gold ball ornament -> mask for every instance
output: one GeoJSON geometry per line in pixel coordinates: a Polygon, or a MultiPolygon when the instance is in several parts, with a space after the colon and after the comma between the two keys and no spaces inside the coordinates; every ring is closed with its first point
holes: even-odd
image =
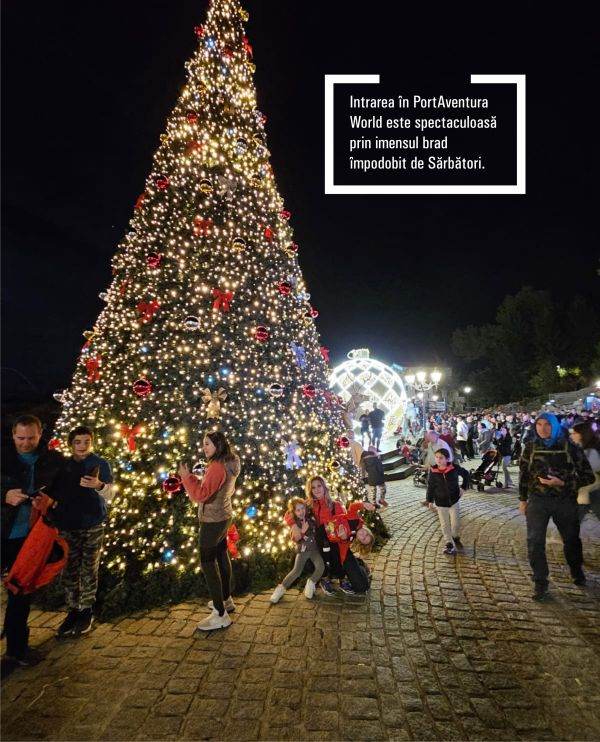
{"type": "Polygon", "coordinates": [[[214,191],[213,185],[211,179],[205,178],[200,181],[199,188],[200,191],[205,194],[210,194],[214,191]]]}

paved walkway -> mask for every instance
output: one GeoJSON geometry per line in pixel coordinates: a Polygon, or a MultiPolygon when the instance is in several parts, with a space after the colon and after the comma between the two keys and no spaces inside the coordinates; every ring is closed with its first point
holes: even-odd
{"type": "Polygon", "coordinates": [[[6,683],[2,693],[3,740],[316,739],[470,740],[555,739],[598,740],[600,731],[600,526],[589,515],[583,532],[589,584],[584,590],[571,584],[556,533],[550,534],[548,548],[551,559],[552,599],[540,605],[530,599],[532,588],[525,556],[523,519],[516,510],[516,494],[470,492],[463,500],[463,554],[455,559],[444,556],[436,516],[418,505],[424,494],[407,481],[389,487],[391,506],[386,516],[393,537],[375,558],[372,592],[367,599],[343,597],[308,601],[297,591],[289,591],[278,606],[270,606],[267,593],[241,598],[232,628],[206,636],[194,635],[195,622],[206,613],[198,601],[98,625],[88,637],[59,643],[52,636],[63,614],[36,612],[32,621],[34,642],[49,650],[47,660],[38,667],[15,672],[6,683]]]}

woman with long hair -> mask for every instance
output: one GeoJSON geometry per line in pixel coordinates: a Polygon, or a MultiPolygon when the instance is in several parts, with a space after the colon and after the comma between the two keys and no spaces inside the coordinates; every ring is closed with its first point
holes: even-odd
{"type": "MultiPolygon", "coordinates": [[[[332,498],[325,479],[319,475],[308,478],[306,485],[306,493],[307,501],[313,512],[317,524],[316,537],[327,567],[327,577],[321,580],[321,588],[326,595],[334,595],[335,593],[330,577],[339,578],[342,591],[348,594],[362,594],[368,591],[369,585],[368,576],[346,544],[341,544],[335,527],[340,518],[347,515],[344,505],[339,501],[332,498]]],[[[342,538],[349,543],[359,529],[362,521],[358,516],[358,510],[364,509],[375,510],[371,503],[356,503],[351,515],[354,531],[349,538],[342,538]]]]}
{"type": "Polygon", "coordinates": [[[199,540],[200,562],[212,600],[208,603],[213,612],[198,624],[198,630],[207,631],[227,627],[233,622],[228,614],[235,610],[235,605],[231,597],[231,580],[232,568],[227,546],[227,533],[232,521],[232,504],[231,500],[240,471],[240,461],[222,432],[217,431],[204,434],[203,451],[209,463],[201,480],[191,473],[187,465],[181,464],[179,471],[184,486],[189,498],[198,505],[198,512],[200,525],[199,540]]]}

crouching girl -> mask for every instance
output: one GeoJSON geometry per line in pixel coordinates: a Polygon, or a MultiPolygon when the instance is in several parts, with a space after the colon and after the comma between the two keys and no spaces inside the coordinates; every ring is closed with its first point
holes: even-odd
{"type": "Polygon", "coordinates": [[[325,479],[317,475],[307,480],[307,499],[312,508],[317,525],[316,537],[326,565],[326,576],[321,581],[321,588],[326,595],[333,596],[335,592],[331,578],[339,578],[341,590],[348,594],[365,593],[369,587],[368,577],[350,549],[340,546],[344,541],[347,546],[354,539],[367,542],[373,541],[371,531],[359,528],[361,521],[357,516],[360,509],[374,510],[375,506],[369,503],[356,503],[350,506],[352,513],[347,513],[342,503],[331,498],[325,479]],[[351,523],[349,538],[343,539],[335,535],[337,518],[338,528],[341,520],[349,519],[351,523]]]}
{"type": "Polygon", "coordinates": [[[300,577],[307,561],[311,561],[314,568],[313,574],[307,580],[304,591],[305,597],[309,599],[313,598],[317,584],[325,571],[325,565],[316,541],[316,522],[311,512],[307,510],[306,502],[298,497],[293,497],[288,504],[288,511],[286,515],[286,523],[291,526],[291,537],[296,546],[296,558],[292,569],[275,589],[269,601],[274,604],[278,602],[289,587],[300,577]]]}
{"type": "Polygon", "coordinates": [[[461,467],[450,462],[448,451],[443,448],[435,452],[435,464],[430,469],[428,477],[427,494],[426,500],[430,508],[435,504],[446,545],[443,554],[455,555],[458,547],[463,547],[459,536],[460,524],[459,500],[463,491],[468,487],[469,475],[467,471],[461,467]],[[459,487],[459,475],[463,481],[459,487]]]}

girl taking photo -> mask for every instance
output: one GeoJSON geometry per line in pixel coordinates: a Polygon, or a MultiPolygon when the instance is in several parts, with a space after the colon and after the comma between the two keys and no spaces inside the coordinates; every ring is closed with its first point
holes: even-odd
{"type": "Polygon", "coordinates": [[[180,464],[179,473],[189,498],[198,505],[198,512],[200,525],[199,540],[200,562],[212,600],[208,603],[213,612],[198,624],[198,630],[207,631],[228,627],[233,622],[228,614],[235,610],[235,605],[231,597],[231,580],[232,568],[227,546],[227,533],[232,520],[232,504],[231,500],[240,471],[240,461],[222,432],[217,431],[206,434],[203,441],[203,451],[209,463],[201,480],[193,474],[185,464],[180,464]]]}

